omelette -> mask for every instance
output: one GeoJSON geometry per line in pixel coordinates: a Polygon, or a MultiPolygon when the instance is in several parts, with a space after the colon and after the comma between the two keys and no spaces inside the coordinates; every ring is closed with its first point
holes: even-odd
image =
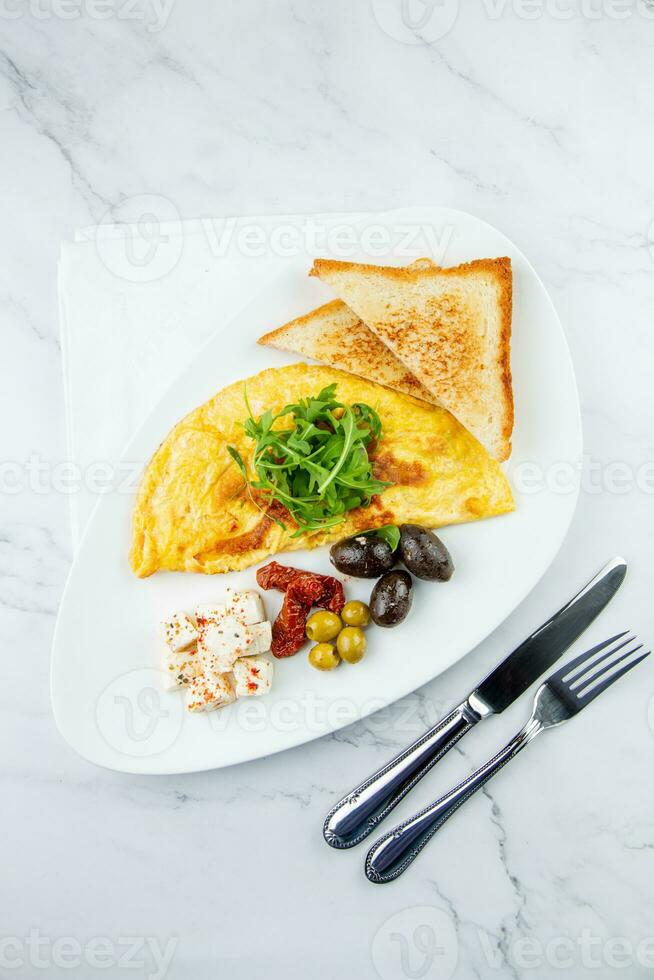
{"type": "MultiPolygon", "coordinates": [[[[333,368],[295,364],[280,368],[272,368],[225,388],[180,421],[163,441],[146,468],[137,496],[133,518],[130,563],[138,577],[146,577],[159,570],[191,571],[212,574],[244,569],[278,552],[319,547],[358,532],[389,524],[416,523],[433,528],[502,514],[515,509],[511,489],[501,469],[481,445],[447,410],[333,368]],[[383,427],[381,438],[370,453],[374,477],[391,484],[368,505],[349,511],[339,526],[292,536],[297,527],[282,505],[252,491],[226,447],[234,446],[246,463],[249,477],[256,478],[251,464],[254,445],[242,428],[248,414],[244,399],[244,384],[253,415],[257,418],[269,409],[276,414],[286,405],[313,395],[336,382],[336,398],[344,404],[367,403],[378,412],[383,427]]],[[[275,423],[288,427],[288,419],[275,423]]]]}

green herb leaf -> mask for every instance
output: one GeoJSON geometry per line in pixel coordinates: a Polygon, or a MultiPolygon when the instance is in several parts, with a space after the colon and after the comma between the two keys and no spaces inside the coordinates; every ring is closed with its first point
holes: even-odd
{"type": "Polygon", "coordinates": [[[247,465],[234,446],[227,447],[229,454],[238,465],[250,492],[255,489],[259,495],[284,505],[299,526],[294,536],[330,528],[340,524],[349,510],[370,504],[371,499],[390,485],[374,477],[368,451],[382,436],[382,423],[376,411],[364,403],[346,406],[336,400],[336,383],[325,388],[317,395],[286,406],[275,416],[269,409],[257,420],[253,415],[245,387],[244,397],[248,415],[242,426],[245,433],[255,444],[251,461],[256,478],[249,481],[247,465]],[[292,425],[284,428],[274,425],[290,416],[292,425]]]}
{"type": "Polygon", "coordinates": [[[387,542],[393,552],[397,550],[400,540],[400,529],[394,525],[384,525],[384,526],[362,532],[365,535],[380,537],[387,542]]]}
{"type": "Polygon", "coordinates": [[[247,483],[247,470],[244,462],[240,454],[236,448],[232,446],[227,447],[228,452],[237,464],[244,478],[247,483]]]}

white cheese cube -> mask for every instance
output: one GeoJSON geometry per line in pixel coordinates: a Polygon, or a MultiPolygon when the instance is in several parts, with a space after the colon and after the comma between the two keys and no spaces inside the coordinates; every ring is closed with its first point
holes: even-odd
{"type": "Polygon", "coordinates": [[[236,699],[235,691],[228,676],[221,674],[216,674],[208,676],[202,675],[193,679],[187,690],[187,697],[186,704],[187,710],[194,713],[215,710],[232,702],[236,699]]]}
{"type": "Polygon", "coordinates": [[[258,656],[244,657],[236,661],[233,668],[235,687],[235,692],[237,697],[262,695],[268,693],[272,687],[273,665],[269,658],[258,656]]]}
{"type": "Polygon", "coordinates": [[[226,609],[224,604],[216,603],[211,604],[206,604],[196,607],[195,611],[195,615],[198,631],[202,631],[203,627],[220,622],[226,614],[226,609]]]}
{"type": "Polygon", "coordinates": [[[245,625],[251,625],[262,622],[266,617],[262,599],[258,592],[251,590],[252,591],[235,592],[228,595],[227,600],[227,608],[229,613],[233,615],[245,625]]]}
{"type": "Polygon", "coordinates": [[[201,628],[197,647],[202,663],[202,669],[204,673],[224,673],[230,671],[236,659],[247,652],[246,629],[234,616],[225,615],[218,623],[209,623],[201,628]]]}
{"type": "Polygon", "coordinates": [[[198,632],[191,619],[183,612],[177,612],[159,625],[164,639],[171,651],[178,652],[186,649],[197,640],[198,632]]]}
{"type": "Polygon", "coordinates": [[[171,690],[189,685],[194,677],[200,673],[200,658],[195,647],[188,650],[176,652],[166,649],[164,654],[163,665],[165,676],[163,683],[164,690],[171,690]]]}
{"type": "Polygon", "coordinates": [[[269,620],[264,622],[251,625],[245,627],[246,637],[246,650],[244,655],[253,656],[269,652],[271,648],[272,638],[272,628],[269,620]]]}

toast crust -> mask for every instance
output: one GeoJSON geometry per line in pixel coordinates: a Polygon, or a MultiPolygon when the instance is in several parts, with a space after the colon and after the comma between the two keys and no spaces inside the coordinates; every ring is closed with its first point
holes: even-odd
{"type": "Polygon", "coordinates": [[[375,273],[383,272],[388,278],[411,282],[424,278],[462,275],[485,271],[494,274],[500,269],[508,269],[510,276],[511,268],[511,259],[507,257],[476,259],[456,266],[441,267],[426,259],[420,259],[408,266],[382,266],[371,264],[346,262],[341,260],[315,259],[308,275],[322,278],[323,273],[338,272],[354,270],[363,273],[375,273]]]}
{"type": "Polygon", "coordinates": [[[513,281],[511,260],[507,256],[496,260],[497,266],[497,271],[500,281],[501,332],[499,356],[500,363],[504,403],[504,424],[502,428],[502,434],[506,447],[503,459],[507,459],[511,453],[511,438],[515,421],[511,363],[510,359],[513,300],[513,281]]]}

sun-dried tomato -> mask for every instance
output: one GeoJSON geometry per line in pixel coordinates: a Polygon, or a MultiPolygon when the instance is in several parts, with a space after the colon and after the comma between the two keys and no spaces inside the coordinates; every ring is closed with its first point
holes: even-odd
{"type": "Polygon", "coordinates": [[[312,579],[314,584],[304,586],[311,591],[312,604],[339,614],[345,603],[344,593],[342,583],[336,578],[281,565],[274,561],[257,571],[257,582],[264,590],[275,589],[285,592],[293,581],[300,576],[305,583],[312,579]],[[317,583],[321,585],[317,590],[317,583]]]}
{"type": "Polygon", "coordinates": [[[258,570],[256,574],[257,582],[263,590],[276,589],[285,592],[292,579],[298,574],[298,570],[294,568],[281,565],[273,560],[272,562],[258,570]]]}
{"type": "Polygon", "coordinates": [[[272,640],[271,649],[274,656],[280,658],[292,656],[301,648],[305,641],[305,627],[311,605],[300,601],[293,593],[293,586],[291,585],[285,596],[282,608],[272,627],[272,640]]]}
{"type": "Polygon", "coordinates": [[[318,606],[339,614],[345,602],[343,585],[335,578],[280,565],[274,561],[257,572],[257,583],[265,590],[273,588],[286,592],[282,608],[272,627],[272,651],[274,656],[281,658],[294,655],[305,643],[305,628],[308,615],[312,606],[318,606]]]}

